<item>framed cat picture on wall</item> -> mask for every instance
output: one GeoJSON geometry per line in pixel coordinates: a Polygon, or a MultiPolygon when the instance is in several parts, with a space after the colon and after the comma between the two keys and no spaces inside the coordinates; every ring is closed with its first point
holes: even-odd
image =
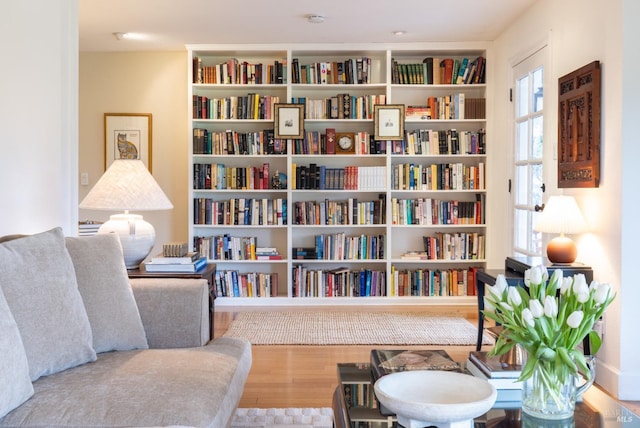
{"type": "Polygon", "coordinates": [[[104,113],[105,151],[105,171],[115,159],[137,159],[142,160],[151,173],[152,125],[152,115],[148,113],[104,113]]]}

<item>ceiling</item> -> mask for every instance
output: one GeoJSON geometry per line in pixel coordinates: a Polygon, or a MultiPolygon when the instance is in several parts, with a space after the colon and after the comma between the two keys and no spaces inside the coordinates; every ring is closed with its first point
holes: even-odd
{"type": "Polygon", "coordinates": [[[291,0],[79,0],[79,46],[81,51],[118,51],[183,50],[185,44],[276,43],[384,43],[405,42],[492,41],[516,18],[538,0],[291,0]],[[114,32],[130,32],[142,34],[142,40],[116,39],[114,32]],[[324,23],[309,23],[307,17],[314,14],[325,16],[324,23]],[[399,36],[392,33],[401,30],[407,33],[399,36]]]}

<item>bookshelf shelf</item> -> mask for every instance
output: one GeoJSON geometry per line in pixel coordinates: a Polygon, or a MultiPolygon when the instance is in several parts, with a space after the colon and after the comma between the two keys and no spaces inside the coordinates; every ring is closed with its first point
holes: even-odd
{"type": "MultiPolygon", "coordinates": [[[[436,164],[454,164],[468,172],[468,168],[486,170],[485,131],[488,120],[455,116],[456,108],[447,107],[448,118],[425,119],[407,116],[404,121],[405,135],[429,132],[451,139],[451,134],[482,135],[482,152],[449,146],[445,151],[425,152],[426,143],[384,141],[373,142],[373,103],[425,106],[430,97],[442,102],[484,99],[487,93],[487,83],[457,84],[396,84],[395,64],[419,64],[428,57],[470,61],[487,55],[487,47],[481,44],[412,43],[385,45],[372,44],[230,45],[188,45],[188,96],[190,112],[188,139],[194,142],[189,151],[189,240],[192,244],[223,235],[255,238],[259,247],[276,247],[283,258],[279,260],[215,260],[221,271],[234,271],[236,275],[263,274],[277,280],[276,294],[269,297],[219,297],[215,303],[224,305],[407,304],[441,304],[474,305],[476,298],[464,295],[396,296],[392,275],[398,271],[431,270],[446,279],[454,273],[468,279],[468,270],[487,265],[484,258],[469,260],[410,260],[399,257],[406,251],[423,250],[423,238],[440,238],[440,234],[449,234],[459,239],[486,235],[484,212],[488,190],[484,187],[468,189],[461,185],[451,190],[422,185],[413,189],[398,187],[394,171],[407,165],[417,165],[424,169],[436,164]],[[397,224],[392,206],[398,200],[412,203],[430,199],[443,206],[456,203],[478,204],[477,224],[397,224]],[[356,275],[370,275],[383,289],[384,295],[320,297],[302,297],[296,294],[297,269],[305,269],[322,280],[330,275],[353,281],[356,275]],[[303,103],[314,112],[306,114],[303,123],[307,141],[273,138],[274,120],[270,110],[274,103],[303,103]],[[366,258],[302,259],[292,256],[294,248],[303,251],[315,248],[319,238],[332,241],[344,239],[370,255],[366,258]],[[273,219],[256,224],[211,220],[206,210],[211,206],[222,207],[231,200],[245,204],[245,218],[249,201],[259,200],[251,215],[273,219]],[[352,134],[358,138],[356,153],[326,154],[327,129],[339,134],[352,134]],[[323,211],[322,224],[298,224],[299,206],[323,211]],[[206,167],[238,171],[238,176],[228,175],[225,180],[248,180],[229,185],[218,175],[209,177],[206,167]],[[210,114],[220,114],[220,108],[239,99],[245,99],[233,114],[225,110],[227,119],[209,118],[210,114]],[[370,221],[361,221],[366,211],[358,211],[358,219],[343,224],[333,216],[353,216],[354,208],[367,211],[370,221]],[[272,188],[272,178],[277,170],[287,183],[280,189],[272,188]],[[339,215],[331,210],[332,220],[324,221],[330,206],[340,205],[339,215]],[[336,114],[336,100],[350,103],[349,107],[340,105],[336,114]],[[321,175],[331,169],[331,178],[321,175]],[[196,151],[196,131],[200,133],[196,151]],[[302,169],[305,181],[301,186],[302,169]]],[[[240,209],[235,209],[229,216],[240,216],[240,209]]]]}

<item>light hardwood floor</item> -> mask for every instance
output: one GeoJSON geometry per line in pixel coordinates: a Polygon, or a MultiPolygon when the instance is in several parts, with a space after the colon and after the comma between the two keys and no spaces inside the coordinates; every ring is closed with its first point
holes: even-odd
{"type": "MultiPolygon", "coordinates": [[[[338,383],[336,365],[340,362],[368,362],[370,350],[375,346],[344,345],[338,346],[319,346],[281,345],[273,346],[257,345],[252,347],[253,364],[239,406],[244,408],[331,407],[332,395],[338,383]]],[[[470,307],[399,307],[331,307],[330,310],[401,311],[427,311],[440,315],[450,315],[461,316],[475,324],[477,320],[476,308],[470,307]]],[[[238,312],[252,310],[256,308],[247,308],[217,307],[215,315],[215,337],[222,336],[238,312]]],[[[445,349],[454,359],[463,360],[475,346],[416,346],[410,347],[402,346],[397,348],[445,349]]],[[[640,402],[623,402],[637,413],[640,413],[640,402]]],[[[328,310],[328,307],[317,307],[289,308],[285,310],[328,310]]],[[[260,307],[259,310],[282,310],[286,308],[273,307],[269,308],[260,307]]],[[[395,347],[384,347],[391,350],[395,347]]]]}

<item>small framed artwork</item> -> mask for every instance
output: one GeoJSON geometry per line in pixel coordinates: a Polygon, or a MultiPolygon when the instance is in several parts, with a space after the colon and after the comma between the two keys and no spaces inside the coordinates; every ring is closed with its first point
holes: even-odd
{"type": "Polygon", "coordinates": [[[274,138],[279,139],[300,139],[304,138],[304,104],[293,104],[277,103],[273,105],[275,110],[274,115],[274,138]]]}
{"type": "Polygon", "coordinates": [[[392,104],[388,105],[374,105],[374,140],[402,140],[404,137],[404,130],[405,108],[404,104],[392,104]]]}
{"type": "Polygon", "coordinates": [[[105,171],[116,159],[141,159],[151,173],[152,133],[152,115],[148,113],[104,113],[105,162],[105,171]]]}

